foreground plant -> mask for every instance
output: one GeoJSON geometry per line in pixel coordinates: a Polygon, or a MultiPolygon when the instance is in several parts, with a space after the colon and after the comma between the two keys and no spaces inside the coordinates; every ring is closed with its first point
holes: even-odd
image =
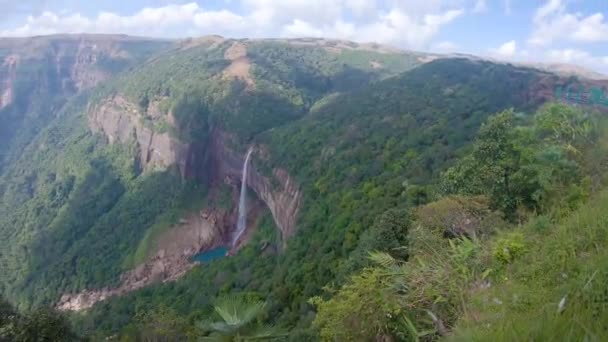
{"type": "Polygon", "coordinates": [[[199,322],[198,327],[211,334],[201,339],[203,341],[247,341],[270,340],[276,340],[286,336],[281,330],[274,326],[260,323],[260,317],[264,312],[266,305],[264,301],[246,299],[233,296],[226,296],[217,300],[214,306],[214,311],[220,319],[216,321],[207,321],[199,322]]]}

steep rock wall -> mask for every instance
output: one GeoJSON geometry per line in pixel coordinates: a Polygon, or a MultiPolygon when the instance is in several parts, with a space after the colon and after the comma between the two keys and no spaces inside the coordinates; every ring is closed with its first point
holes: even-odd
{"type": "Polygon", "coordinates": [[[4,109],[12,103],[13,99],[14,88],[14,84],[16,80],[16,69],[19,62],[19,57],[14,55],[8,55],[4,60],[0,69],[0,110],[4,109]]]}
{"type": "MultiPolygon", "coordinates": [[[[163,169],[176,164],[183,178],[196,177],[201,167],[210,168],[209,179],[212,188],[223,182],[228,183],[233,189],[231,209],[202,211],[182,219],[179,225],[170,228],[157,239],[153,255],[147,257],[146,261],[134,269],[123,274],[120,287],[89,290],[78,293],[63,295],[57,305],[57,309],[78,311],[89,308],[98,302],[110,297],[124,294],[156,282],[164,282],[176,280],[193,267],[192,257],[199,252],[226,244],[236,221],[239,182],[242,176],[243,156],[228,148],[227,143],[230,136],[218,129],[212,132],[210,140],[202,144],[208,150],[201,153],[196,144],[186,144],[166,133],[159,133],[143,124],[144,116],[156,116],[163,115],[153,103],[145,114],[136,105],[119,95],[115,95],[89,108],[89,127],[94,132],[104,135],[109,143],[137,144],[140,164],[145,169],[163,169]]],[[[268,207],[281,234],[283,243],[295,233],[296,221],[301,199],[301,193],[298,185],[284,169],[273,169],[272,180],[258,172],[253,162],[248,169],[248,186],[256,193],[259,200],[252,203],[248,211],[248,226],[254,226],[262,211],[261,203],[268,207]]],[[[175,121],[169,118],[169,122],[175,121]]]]}
{"type": "Polygon", "coordinates": [[[113,296],[119,296],[157,282],[168,282],[176,280],[197,264],[191,261],[192,257],[200,251],[210,249],[217,246],[222,245],[227,228],[234,222],[235,210],[228,211],[216,210],[206,210],[191,214],[169,229],[160,236],[154,247],[155,253],[149,256],[146,261],[130,271],[124,273],[121,277],[121,285],[115,288],[107,288],[88,290],[78,293],[64,294],[57,305],[58,310],[78,311],[90,308],[96,303],[113,296]]]}
{"type": "Polygon", "coordinates": [[[135,143],[140,153],[139,158],[139,164],[145,169],[163,169],[176,164],[183,178],[188,176],[188,168],[192,161],[191,145],[185,144],[171,137],[169,133],[158,133],[143,124],[143,118],[139,113],[136,105],[130,102],[120,95],[116,95],[103,101],[89,109],[89,126],[94,133],[100,133],[106,136],[110,144],[117,143],[135,143]]]}
{"type": "MultiPolygon", "coordinates": [[[[267,206],[271,212],[275,222],[280,231],[284,242],[293,235],[296,229],[296,221],[301,201],[301,192],[298,185],[284,169],[273,169],[272,175],[274,182],[270,179],[257,171],[254,163],[252,161],[247,174],[248,179],[247,184],[267,206]],[[277,185],[273,187],[273,183],[277,185]]],[[[236,153],[227,147],[228,135],[220,130],[215,130],[212,135],[212,165],[214,166],[216,174],[220,177],[228,177],[240,179],[242,175],[242,167],[245,156],[236,153]]]]}
{"type": "MultiPolygon", "coordinates": [[[[206,159],[207,154],[195,145],[182,143],[168,133],[158,133],[143,124],[143,115],[159,116],[154,105],[149,107],[155,110],[140,114],[137,106],[120,95],[116,95],[89,109],[89,122],[91,131],[104,134],[110,143],[136,143],[140,152],[140,164],[146,169],[163,169],[176,164],[183,178],[198,177],[201,168],[210,169],[211,182],[218,182],[227,177],[237,180],[241,180],[244,157],[233,151],[227,145],[230,136],[218,129],[213,130],[210,140],[202,144],[209,152],[210,160],[206,159]]],[[[284,169],[274,169],[271,175],[272,179],[258,172],[253,164],[248,173],[248,185],[269,208],[284,241],[294,234],[296,226],[296,220],[301,200],[301,193],[298,185],[284,169]]],[[[173,121],[169,112],[169,122],[173,121]]]]}
{"type": "Polygon", "coordinates": [[[127,65],[133,58],[123,47],[124,40],[111,36],[104,37],[84,36],[49,36],[51,37],[17,38],[0,38],[0,110],[11,104],[20,96],[22,103],[28,103],[31,97],[43,94],[55,96],[67,96],[92,87],[112,76],[113,71],[103,67],[104,63],[108,65],[114,64],[118,66],[127,65]],[[22,89],[16,89],[15,85],[20,82],[31,82],[27,87],[21,86],[22,89]]]}

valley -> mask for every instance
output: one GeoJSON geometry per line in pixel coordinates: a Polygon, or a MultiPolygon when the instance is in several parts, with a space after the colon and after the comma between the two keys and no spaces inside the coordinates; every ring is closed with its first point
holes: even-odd
{"type": "MultiPolygon", "coordinates": [[[[182,40],[163,40],[107,35],[61,35],[0,41],[0,294],[22,312],[43,307],[58,309],[77,333],[97,341],[113,336],[135,341],[159,326],[169,328],[155,337],[168,340],[194,340],[215,333],[201,323],[214,315],[214,304],[226,296],[265,303],[259,320],[281,329],[291,341],[493,339],[511,323],[533,340],[537,331],[521,319],[542,314],[546,326],[569,325],[570,310],[557,318],[542,310],[568,293],[584,299],[575,307],[580,316],[606,318],[605,302],[599,297],[607,222],[604,214],[608,148],[604,105],[597,103],[574,104],[554,96],[555,88],[576,85],[607,91],[608,81],[555,73],[551,69],[494,62],[475,57],[404,51],[379,45],[327,39],[232,39],[214,36],[182,40]],[[560,259],[551,265],[536,250],[560,259]],[[502,329],[484,329],[489,323],[502,329]],[[545,240],[555,248],[542,247],[545,240]]],[[[575,332],[600,331],[591,323],[575,332]]]]}

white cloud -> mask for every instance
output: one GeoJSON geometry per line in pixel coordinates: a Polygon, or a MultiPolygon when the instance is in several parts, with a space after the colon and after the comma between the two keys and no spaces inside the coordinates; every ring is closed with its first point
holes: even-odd
{"type": "Polygon", "coordinates": [[[552,49],[547,51],[546,56],[547,61],[553,62],[564,63],[574,63],[582,65],[594,58],[587,52],[582,50],[576,49],[552,49]]]}
{"type": "Polygon", "coordinates": [[[573,40],[584,42],[608,41],[608,23],[604,22],[604,17],[602,13],[597,13],[582,19],[577,27],[576,31],[572,32],[571,36],[573,40]]]}
{"type": "Polygon", "coordinates": [[[561,0],[549,0],[545,5],[538,8],[535,14],[534,18],[534,22],[540,22],[545,18],[555,12],[560,12],[564,10],[564,6],[561,2],[561,0]]]}
{"type": "Polygon", "coordinates": [[[558,41],[566,41],[582,43],[608,41],[608,23],[605,21],[602,13],[596,13],[588,16],[584,16],[579,13],[571,13],[567,12],[566,5],[560,0],[552,0],[543,6],[537,9],[533,21],[533,30],[528,42],[537,46],[546,46],[558,41]]]}
{"type": "Polygon", "coordinates": [[[252,11],[262,11],[269,14],[269,20],[276,25],[282,25],[290,23],[296,19],[316,25],[324,25],[332,23],[335,19],[340,17],[344,8],[342,0],[291,0],[287,1],[265,0],[243,0],[242,2],[245,7],[252,11]]]}
{"type": "Polygon", "coordinates": [[[324,31],[316,28],[311,24],[302,20],[296,19],[294,22],[284,27],[283,36],[294,37],[323,37],[324,31]]]}
{"type": "Polygon", "coordinates": [[[449,41],[441,41],[431,46],[431,50],[434,51],[444,53],[455,52],[458,50],[459,46],[453,42],[449,41]]]}
{"type": "Polygon", "coordinates": [[[608,70],[608,56],[598,57],[600,56],[595,56],[586,51],[578,49],[550,49],[544,55],[544,62],[561,63],[577,65],[590,70],[596,70],[604,73],[605,75],[608,70]]]}
{"type": "Polygon", "coordinates": [[[1,31],[0,36],[23,36],[58,33],[78,33],[82,32],[97,33],[128,33],[142,35],[152,35],[161,34],[167,28],[182,26],[186,23],[191,25],[197,23],[196,16],[206,15],[208,20],[223,22],[227,19],[226,13],[218,12],[205,12],[195,3],[180,5],[170,5],[154,8],[144,8],[132,15],[123,16],[110,12],[101,12],[95,17],[85,17],[78,13],[69,13],[59,14],[51,12],[44,12],[39,16],[28,16],[25,24],[14,29],[1,31]]]}
{"type": "Polygon", "coordinates": [[[497,48],[495,49],[491,49],[491,53],[498,56],[498,57],[505,58],[509,59],[515,57],[517,49],[517,45],[515,40],[511,40],[507,42],[506,42],[497,48]]]}
{"type": "Polygon", "coordinates": [[[404,0],[379,1],[375,0],[294,0],[286,1],[264,0],[240,0],[241,13],[225,9],[209,10],[200,6],[196,2],[144,8],[132,14],[122,15],[111,12],[102,12],[94,16],[85,16],[79,13],[45,12],[37,16],[29,16],[23,24],[17,27],[0,31],[0,36],[24,36],[59,33],[124,33],[136,35],[171,37],[181,37],[187,32],[194,35],[219,34],[234,37],[277,37],[321,36],[362,41],[372,41],[399,46],[404,48],[421,49],[427,48],[434,37],[446,26],[465,13],[462,8],[473,4],[473,0],[428,0],[424,1],[404,0]]]}

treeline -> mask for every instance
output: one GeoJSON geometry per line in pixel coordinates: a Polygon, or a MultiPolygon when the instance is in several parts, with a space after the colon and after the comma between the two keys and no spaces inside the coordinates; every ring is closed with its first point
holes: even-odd
{"type": "Polygon", "coordinates": [[[514,105],[519,111],[534,107],[524,94],[513,93],[513,89],[528,89],[535,80],[535,74],[522,73],[509,66],[458,60],[445,60],[426,64],[398,77],[379,82],[363,90],[331,98],[301,119],[256,136],[255,141],[269,147],[270,161],[255,155],[252,165],[264,171],[277,166],[285,169],[299,182],[304,197],[298,220],[298,232],[279,256],[259,250],[265,234],[273,230],[272,219],[267,221],[256,240],[233,257],[217,261],[194,270],[176,283],[153,287],[102,303],[94,308],[81,325],[89,327],[98,322],[97,329],[107,334],[117,333],[138,311],[164,305],[190,317],[210,306],[213,298],[226,293],[254,292],[266,300],[268,313],[278,325],[291,329],[291,338],[296,341],[315,340],[318,335],[310,326],[315,316],[315,307],[308,302],[310,298],[320,295],[324,286],[343,284],[353,273],[368,265],[367,251],[377,249],[390,253],[395,257],[405,257],[410,253],[402,246],[408,238],[403,233],[411,225],[406,221],[399,223],[399,217],[408,217],[407,208],[425,204],[440,198],[439,180],[441,173],[469,151],[478,129],[490,115],[514,105]],[[388,227],[376,221],[391,223],[388,227]]]}
{"type": "Polygon", "coordinates": [[[85,341],[73,332],[67,318],[60,313],[50,309],[44,308],[24,313],[20,313],[8,302],[4,298],[0,297],[0,341],[13,342],[28,342],[39,341],[68,342],[85,341]]]}
{"type": "Polygon", "coordinates": [[[544,107],[530,120],[518,120],[512,111],[502,112],[490,118],[480,129],[471,152],[442,174],[440,199],[414,209],[416,228],[408,230],[402,237],[408,243],[401,246],[408,251],[407,257],[368,249],[371,265],[351,276],[347,283],[311,300],[318,310],[313,325],[319,329],[322,340],[370,340],[385,338],[414,341],[450,337],[455,340],[550,340],[563,338],[562,332],[573,339],[606,338],[608,334],[597,321],[608,316],[605,301],[587,302],[603,293],[604,274],[601,270],[608,256],[601,246],[606,242],[608,219],[602,212],[608,203],[605,194],[596,194],[597,200],[590,208],[577,209],[589,200],[591,194],[605,186],[606,169],[605,156],[607,152],[606,120],[580,109],[552,104],[544,107]],[[584,289],[577,286],[586,282],[584,289]]]}
{"type": "MultiPolygon", "coordinates": [[[[471,147],[457,163],[443,171],[423,202],[397,205],[379,214],[359,238],[354,249],[332,270],[343,274],[306,299],[312,313],[301,318],[297,326],[285,319],[285,312],[277,311],[277,296],[294,294],[273,289],[265,297],[257,280],[260,260],[272,269],[273,259],[262,255],[256,248],[264,238],[261,231],[243,252],[247,265],[237,256],[198,268],[182,282],[149,289],[107,302],[95,308],[90,325],[102,314],[122,312],[137,303],[132,317],[155,317],[160,320],[154,326],[161,327],[171,322],[179,322],[165,337],[195,340],[214,332],[201,322],[216,315],[215,300],[207,298],[217,292],[205,288],[212,283],[204,283],[206,294],[197,294],[197,281],[220,279],[223,286],[219,293],[240,292],[254,298],[267,298],[267,304],[255,312],[261,322],[278,322],[267,339],[299,341],[362,341],[382,339],[412,341],[440,339],[469,340],[557,339],[565,333],[577,339],[607,337],[600,321],[608,316],[603,295],[605,272],[601,271],[608,257],[602,246],[607,242],[608,218],[605,214],[608,198],[601,190],[606,184],[607,122],[598,114],[567,106],[552,104],[542,107],[534,116],[521,116],[508,109],[491,117],[481,126],[471,147]],[[245,282],[239,269],[251,275],[245,282]],[[189,301],[174,306],[176,298],[189,301]],[[473,168],[478,172],[464,172],[473,168]]],[[[119,330],[127,339],[142,333],[140,320],[129,318],[126,328],[119,330]]],[[[298,280],[305,286],[315,278],[306,274],[298,280]]],[[[241,305],[233,318],[247,311],[241,305]]],[[[233,334],[228,340],[239,340],[233,334]]]]}

